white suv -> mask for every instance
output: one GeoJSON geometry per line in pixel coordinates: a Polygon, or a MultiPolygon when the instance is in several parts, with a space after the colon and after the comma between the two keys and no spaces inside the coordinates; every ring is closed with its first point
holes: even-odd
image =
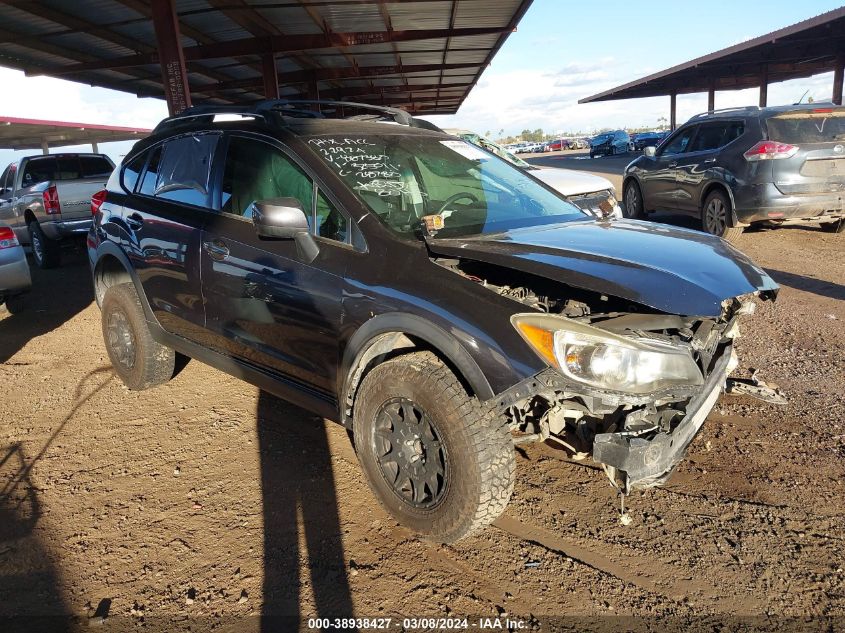
{"type": "Polygon", "coordinates": [[[541,167],[529,164],[494,142],[471,131],[460,129],[445,129],[444,131],[489,151],[523,169],[529,170],[531,174],[566,196],[569,200],[584,211],[599,218],[622,218],[622,212],[617,199],[615,189],[610,181],[594,174],[565,169],[541,167]]]}

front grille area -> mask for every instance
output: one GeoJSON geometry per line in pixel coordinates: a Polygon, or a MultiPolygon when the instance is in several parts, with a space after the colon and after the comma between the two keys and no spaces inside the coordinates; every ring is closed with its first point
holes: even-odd
{"type": "Polygon", "coordinates": [[[581,209],[587,212],[600,217],[609,215],[613,210],[616,204],[616,201],[610,190],[583,194],[572,196],[567,196],[569,200],[581,209]]]}

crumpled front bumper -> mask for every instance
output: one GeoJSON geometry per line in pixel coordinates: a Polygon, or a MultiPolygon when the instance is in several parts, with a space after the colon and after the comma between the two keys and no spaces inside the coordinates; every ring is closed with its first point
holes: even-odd
{"type": "Polygon", "coordinates": [[[722,353],[700,392],[692,398],[686,408],[686,415],[670,433],[659,432],[651,440],[620,432],[599,434],[595,436],[593,448],[593,460],[617,469],[622,477],[623,491],[627,493],[634,489],[651,487],[663,483],[684,457],[687,449],[702,427],[707,417],[724,389],[727,377],[736,365],[735,351],[729,346],[722,353]]]}

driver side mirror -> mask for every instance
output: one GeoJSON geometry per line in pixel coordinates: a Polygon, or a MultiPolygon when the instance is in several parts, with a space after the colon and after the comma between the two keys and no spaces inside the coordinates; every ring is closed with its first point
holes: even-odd
{"type": "Polygon", "coordinates": [[[271,239],[293,239],[296,243],[299,256],[307,263],[312,262],[319,253],[319,247],[311,234],[306,215],[299,200],[291,197],[280,197],[253,202],[251,206],[251,215],[253,224],[259,237],[271,239]]]}
{"type": "Polygon", "coordinates": [[[655,157],[656,151],[656,147],[654,146],[646,146],[643,151],[644,155],[647,157],[651,158],[655,157]]]}

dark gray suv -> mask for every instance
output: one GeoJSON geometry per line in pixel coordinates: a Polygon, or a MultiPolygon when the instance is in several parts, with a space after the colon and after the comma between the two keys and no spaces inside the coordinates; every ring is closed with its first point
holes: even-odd
{"type": "Polygon", "coordinates": [[[816,222],[825,231],[840,233],[845,227],[845,107],[811,104],[763,108],[755,107],[729,109],[697,115],[677,130],[657,148],[650,147],[626,167],[623,184],[623,213],[630,218],[642,218],[650,211],[678,211],[701,217],[703,231],[734,240],[749,226],[762,223],[770,225],[816,222]]]}

